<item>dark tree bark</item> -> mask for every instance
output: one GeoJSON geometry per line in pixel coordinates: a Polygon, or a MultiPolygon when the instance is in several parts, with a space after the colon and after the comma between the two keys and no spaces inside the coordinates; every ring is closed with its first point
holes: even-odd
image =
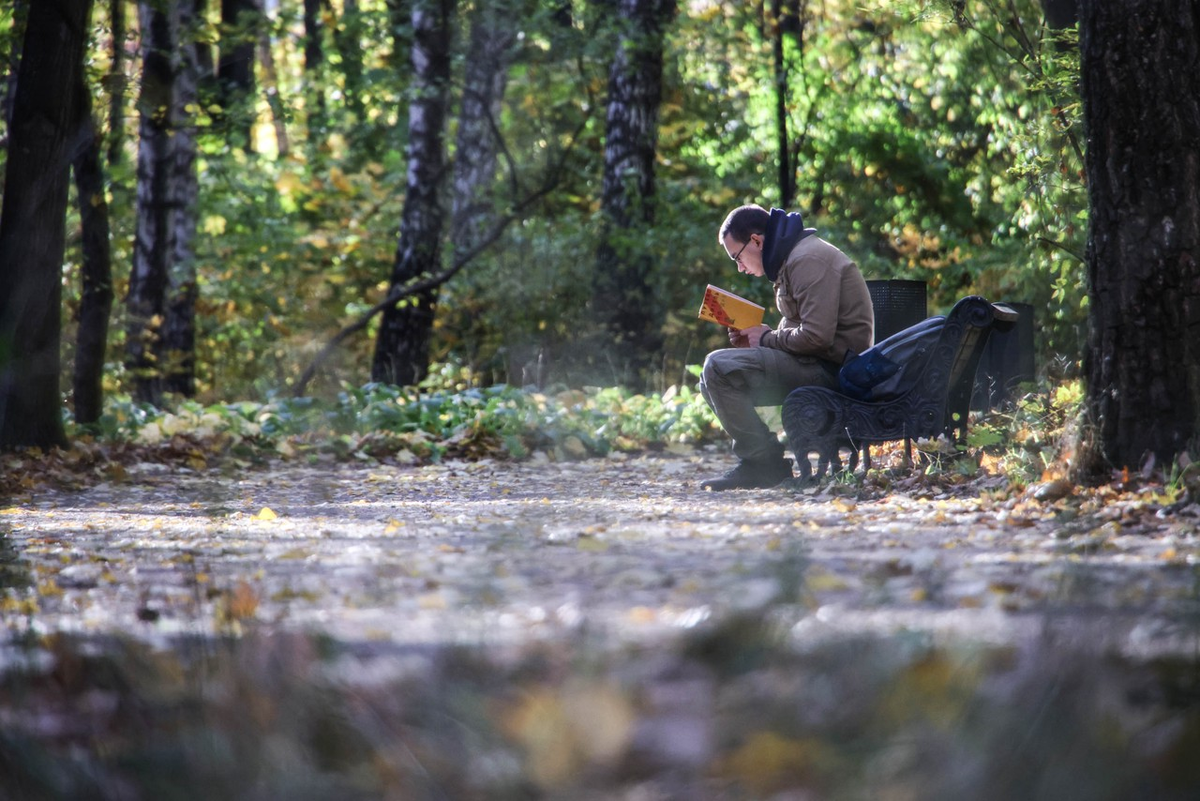
{"type": "Polygon", "coordinates": [[[621,30],[609,77],[606,125],[605,162],[602,189],[603,226],[593,290],[593,315],[614,342],[611,352],[618,379],[642,383],[662,347],[661,325],[663,314],[656,286],[659,247],[647,240],[646,231],[654,222],[655,162],[662,85],[664,33],[676,9],[675,0],[620,0],[617,17],[621,30]]]}
{"type": "Polygon", "coordinates": [[[1200,171],[1200,5],[1193,0],[1109,2],[1085,0],[1080,5],[1082,87],[1088,139],[1086,157],[1090,212],[1087,261],[1089,280],[1089,343],[1085,363],[1088,414],[1094,439],[1082,446],[1077,470],[1094,478],[1102,468],[1142,468],[1151,456],[1162,466],[1195,445],[1200,427],[1200,171]]]}
{"type": "MultiPolygon", "coordinates": [[[[412,55],[414,99],[409,108],[408,179],[398,247],[390,283],[392,291],[418,277],[439,272],[444,219],[439,197],[445,182],[444,138],[451,62],[450,45],[454,0],[414,0],[412,7],[412,55]]],[[[430,289],[403,301],[399,307],[391,307],[383,314],[373,359],[372,377],[375,381],[404,385],[417,383],[428,374],[429,349],[436,304],[436,290],[430,289]]]]}
{"type": "Polygon", "coordinates": [[[323,34],[321,24],[320,11],[323,0],[303,0],[304,42],[305,103],[307,115],[308,146],[311,152],[315,152],[324,138],[327,126],[327,106],[323,88],[324,82],[322,71],[324,60],[323,34]]]}
{"type": "Polygon", "coordinates": [[[1042,0],[1041,4],[1047,24],[1052,28],[1058,29],[1074,27],[1077,23],[1080,0],[1042,0]]]}
{"type": "Polygon", "coordinates": [[[257,30],[261,15],[258,0],[221,0],[221,36],[217,69],[219,100],[223,113],[215,119],[216,123],[224,125],[231,144],[249,151],[253,150],[253,139],[255,79],[255,49],[258,38],[257,30]]]}
{"type": "Polygon", "coordinates": [[[125,94],[127,83],[125,73],[126,22],[127,0],[111,0],[109,6],[112,29],[112,39],[111,68],[105,82],[109,97],[109,122],[107,159],[110,166],[119,164],[123,159],[125,139],[125,94]]]}
{"type": "Polygon", "coordinates": [[[193,328],[195,281],[191,250],[195,227],[195,136],[190,110],[196,99],[195,45],[181,34],[191,26],[191,4],[167,4],[163,12],[157,3],[147,2],[140,5],[143,35],[143,65],[138,162],[137,226],[127,308],[128,320],[126,362],[133,379],[136,400],[161,405],[163,390],[192,394],[194,369],[193,328]]]}
{"type": "Polygon", "coordinates": [[[84,107],[85,133],[81,148],[73,163],[73,168],[82,233],[81,300],[79,313],[73,381],[74,416],[77,424],[93,424],[101,418],[103,400],[102,383],[111,310],[114,296],[112,282],[109,215],[105,192],[105,179],[101,156],[101,139],[92,113],[90,96],[85,86],[81,62],[77,92],[84,107]]]}
{"type": "Polygon", "coordinates": [[[801,0],[772,0],[770,27],[773,57],[777,148],[778,156],[778,179],[781,208],[790,208],[796,198],[796,184],[795,155],[792,146],[789,131],[790,69],[786,54],[786,38],[790,37],[802,43],[803,31],[803,18],[801,12],[801,0]]]}
{"type": "MultiPolygon", "coordinates": [[[[203,106],[207,108],[218,101],[220,92],[217,81],[217,69],[214,54],[214,42],[204,39],[197,38],[195,42],[195,55],[197,67],[197,83],[203,106]]],[[[196,20],[203,20],[207,17],[208,0],[193,0],[192,7],[193,11],[192,18],[196,20]]]]}
{"type": "Polygon", "coordinates": [[[30,7],[13,107],[0,227],[0,343],[0,448],[65,445],[60,387],[61,268],[64,251],[70,163],[83,135],[82,104],[78,96],[91,0],[39,0],[30,7]]]}
{"type": "Polygon", "coordinates": [[[354,123],[360,124],[365,121],[365,116],[362,95],[364,83],[362,28],[362,13],[358,6],[357,0],[343,0],[343,11],[341,23],[334,31],[337,46],[341,61],[344,84],[344,98],[345,106],[354,123]]]}

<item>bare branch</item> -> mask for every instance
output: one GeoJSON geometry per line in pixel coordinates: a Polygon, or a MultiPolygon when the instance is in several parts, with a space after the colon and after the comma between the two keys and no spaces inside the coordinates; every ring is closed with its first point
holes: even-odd
{"type": "Polygon", "coordinates": [[[551,192],[558,185],[562,167],[588,122],[590,109],[571,136],[559,159],[547,168],[546,178],[541,187],[525,197],[500,218],[488,233],[472,247],[458,256],[450,267],[440,272],[395,288],[385,297],[332,337],[300,376],[293,391],[295,397],[301,397],[321,366],[340,345],[351,336],[365,329],[375,316],[394,306],[404,299],[445,284],[468,264],[498,241],[509,225],[524,216],[524,212],[551,192]]]}

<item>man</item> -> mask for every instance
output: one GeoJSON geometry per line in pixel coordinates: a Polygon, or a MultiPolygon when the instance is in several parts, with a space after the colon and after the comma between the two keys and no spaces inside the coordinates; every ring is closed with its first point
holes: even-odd
{"type": "Polygon", "coordinates": [[[704,363],[699,389],[731,439],[739,463],[724,476],[706,481],[700,486],[715,491],[745,488],[769,488],[792,476],[792,466],[776,433],[766,427],[755,407],[780,406],[790,391],[801,386],[837,387],[837,372],[848,353],[859,353],[872,345],[874,312],[867,286],[856,264],[839,249],[818,237],[814,228],[805,228],[801,214],[747,204],[731,211],[719,231],[719,241],[740,272],[769,278],[774,284],[777,307],[783,319],[773,331],[767,324],[729,332],[730,348],[711,352],[704,363]]]}

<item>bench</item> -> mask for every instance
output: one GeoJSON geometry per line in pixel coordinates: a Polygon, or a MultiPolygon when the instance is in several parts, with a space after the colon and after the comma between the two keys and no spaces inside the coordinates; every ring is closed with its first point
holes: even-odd
{"type": "Polygon", "coordinates": [[[898,333],[861,355],[856,366],[853,357],[841,368],[841,391],[820,387],[802,387],[792,391],[782,405],[782,419],[787,439],[805,481],[813,476],[809,455],[817,453],[816,478],[842,469],[841,450],[849,449],[849,471],[857,469],[859,449],[869,469],[871,444],[904,440],[909,464],[912,460],[911,443],[913,439],[944,435],[959,443],[965,439],[968,415],[978,365],[991,331],[1013,327],[1019,315],[1012,309],[975,295],[961,299],[945,317],[933,317],[898,333]],[[880,355],[897,353],[896,343],[906,337],[920,344],[920,351],[907,351],[905,363],[895,364],[880,355]],[[883,363],[887,380],[863,392],[862,381],[848,381],[848,376],[859,379],[883,363]]]}

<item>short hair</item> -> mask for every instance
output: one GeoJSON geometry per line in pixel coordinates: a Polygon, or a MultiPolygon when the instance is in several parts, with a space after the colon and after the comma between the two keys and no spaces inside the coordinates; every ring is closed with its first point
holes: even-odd
{"type": "Polygon", "coordinates": [[[747,204],[734,209],[727,216],[719,231],[718,239],[719,243],[723,243],[727,237],[732,236],[738,243],[747,243],[753,234],[764,234],[769,223],[770,213],[760,205],[754,204],[747,204]]]}

